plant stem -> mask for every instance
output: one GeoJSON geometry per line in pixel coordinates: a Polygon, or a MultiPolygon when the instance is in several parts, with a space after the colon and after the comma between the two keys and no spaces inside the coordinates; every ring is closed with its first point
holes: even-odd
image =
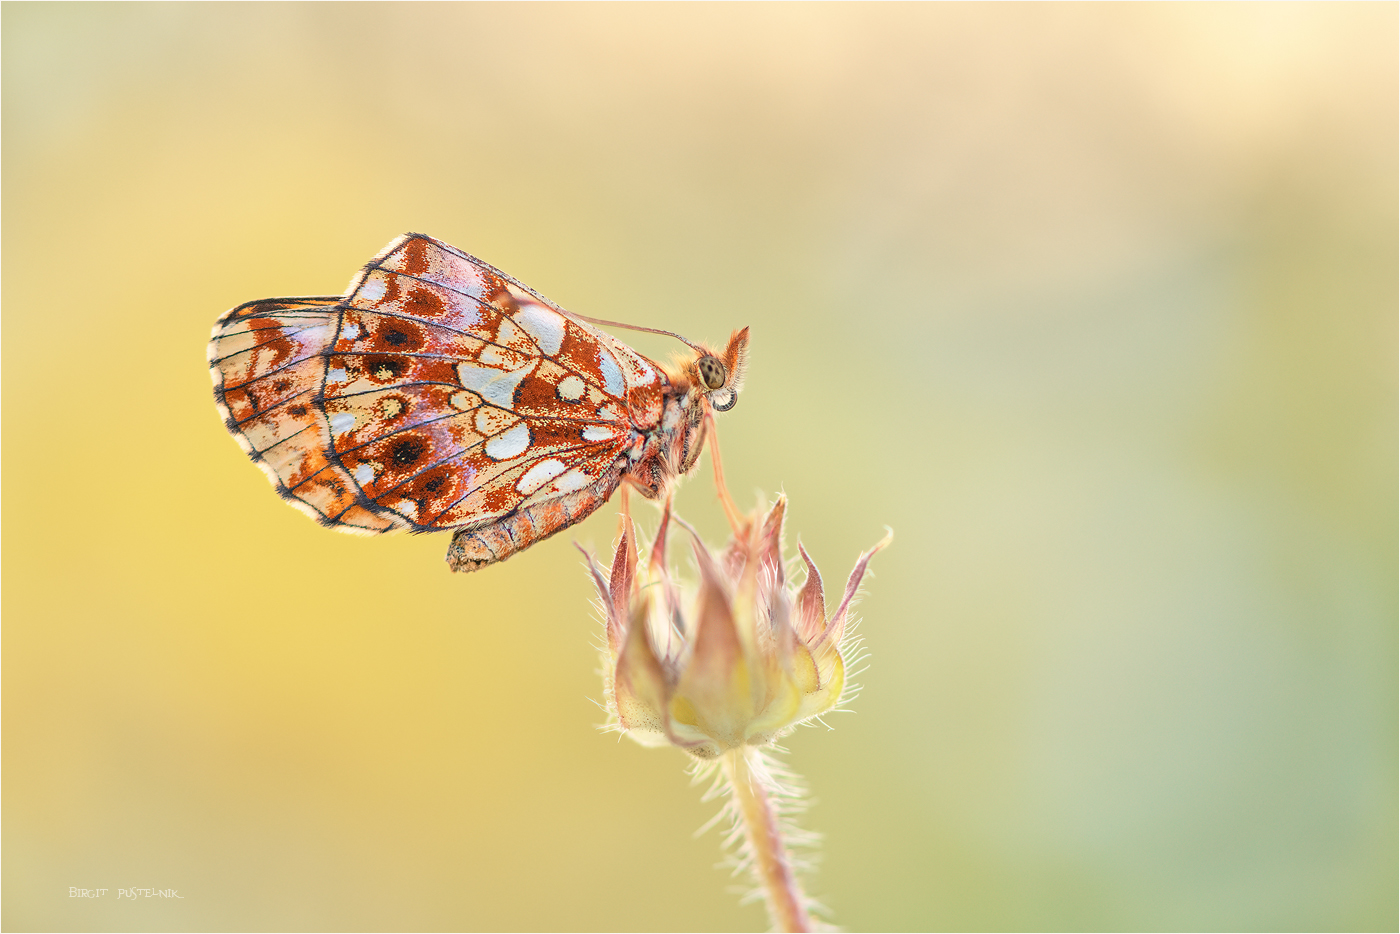
{"type": "Polygon", "coordinates": [[[791,858],[782,839],[778,818],[770,792],[763,784],[758,750],[747,745],[724,752],[722,763],[738,815],[742,821],[753,862],[752,869],[764,892],[771,919],[778,930],[786,932],[811,932],[814,924],[806,908],[806,900],[794,873],[791,858]]]}

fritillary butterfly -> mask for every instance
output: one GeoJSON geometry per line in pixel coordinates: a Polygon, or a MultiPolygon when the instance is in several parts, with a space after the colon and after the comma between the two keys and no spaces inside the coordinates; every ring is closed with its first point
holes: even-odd
{"type": "Polygon", "coordinates": [[[735,403],[745,369],[749,329],[736,330],[722,353],[688,342],[695,354],[670,366],[655,363],[488,264],[424,234],[408,234],[395,240],[355,276],[344,295],[265,299],[237,306],[219,317],[208,349],[215,399],[229,431],[289,502],[334,529],[362,533],[455,530],[446,560],[454,571],[470,571],[495,563],[585,518],[626,481],[653,499],[696,465],[711,410],[726,411],[735,403]]]}

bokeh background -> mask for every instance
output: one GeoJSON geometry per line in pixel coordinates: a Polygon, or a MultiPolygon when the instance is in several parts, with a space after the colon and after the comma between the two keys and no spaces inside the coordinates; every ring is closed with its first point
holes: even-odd
{"type": "MultiPolygon", "coordinates": [[[[327,532],[281,502],[222,429],[211,399],[203,346],[216,315],[264,295],[335,292],[394,235],[420,229],[484,257],[574,311],[715,338],[753,326],[752,379],[721,428],[732,485],[744,501],[785,489],[798,534],[836,587],[858,553],[894,527],[860,607],[872,659],[855,712],[787,743],[818,802],[804,824],[825,834],[824,861],[809,885],[847,929],[1391,929],[1397,926],[1396,583],[1397,5],[1182,5],[85,5],[7,3],[3,13],[4,927],[11,930],[757,929],[765,918],[729,893],[715,834],[691,836],[714,811],[687,782],[682,755],[602,735],[591,590],[571,541],[606,549],[616,522],[606,513],[481,575],[449,575],[443,536],[359,539],[327,532]],[[117,900],[117,887],[177,888],[183,900],[117,900]],[[104,899],[70,899],[69,886],[109,889],[104,899]]],[[[706,477],[684,486],[678,506],[716,541],[723,521],[706,477]]],[[[666,340],[622,335],[645,353],[670,354],[666,340]]]]}

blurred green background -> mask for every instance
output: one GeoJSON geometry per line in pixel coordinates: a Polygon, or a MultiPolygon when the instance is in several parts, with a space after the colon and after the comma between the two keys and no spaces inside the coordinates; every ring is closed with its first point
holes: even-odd
{"type": "MultiPolygon", "coordinates": [[[[793,524],[834,587],[888,523],[897,532],[859,606],[872,659],[854,715],[790,737],[791,760],[819,801],[804,822],[827,836],[813,890],[848,929],[1395,929],[1397,922],[1396,565],[1397,5],[1278,5],[85,5],[8,3],[3,8],[4,927],[11,930],[444,929],[756,929],[765,917],[728,893],[715,834],[691,835],[713,812],[683,775],[684,756],[602,735],[591,589],[570,540],[606,549],[615,525],[607,513],[476,576],[448,574],[445,536],[363,539],[329,533],[282,503],[222,429],[211,399],[203,344],[221,310],[266,295],[333,293],[396,234],[422,230],[487,259],[574,311],[715,338],[753,327],[752,378],[721,431],[735,495],[788,492],[793,524]],[[184,900],[117,900],[116,887],[177,888],[184,900]],[[102,899],[70,899],[69,886],[110,889],[102,899]]],[[[685,485],[678,506],[716,541],[724,529],[708,477],[685,485]]],[[[666,340],[623,334],[644,353],[670,354],[666,340]]]]}

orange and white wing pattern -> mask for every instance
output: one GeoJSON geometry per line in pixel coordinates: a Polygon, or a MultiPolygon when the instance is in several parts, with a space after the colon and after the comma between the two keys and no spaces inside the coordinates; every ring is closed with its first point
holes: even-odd
{"type": "Polygon", "coordinates": [[[327,351],[333,346],[341,317],[340,297],[267,299],[242,305],[225,313],[217,322],[209,350],[216,402],[231,434],[267,475],[280,494],[315,518],[350,531],[379,532],[407,526],[380,512],[359,497],[353,479],[334,458],[327,421],[321,404],[327,351]]]}
{"type": "Polygon", "coordinates": [[[409,234],[393,242],[356,276],[345,296],[266,300],[235,307],[218,320],[209,349],[216,399],[229,430],[288,500],[331,527],[358,532],[458,530],[448,560],[458,570],[485,566],[579,520],[603,503],[626,474],[642,481],[642,466],[665,479],[683,404],[698,412],[702,393],[684,373],[669,374],[619,341],[583,323],[496,269],[431,237],[409,234]]]}

